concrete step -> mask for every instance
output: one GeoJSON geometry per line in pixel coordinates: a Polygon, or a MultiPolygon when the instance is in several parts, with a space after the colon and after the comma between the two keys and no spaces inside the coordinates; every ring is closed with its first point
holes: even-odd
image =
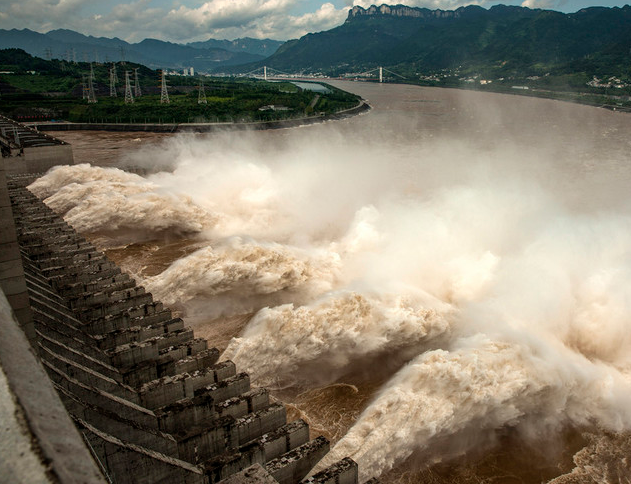
{"type": "MultiPolygon", "coordinates": [[[[350,458],[347,457],[308,478],[303,480],[300,484],[357,484],[358,480],[358,464],[350,458]]],[[[363,484],[379,484],[378,480],[374,478],[363,484]]]]}
{"type": "Polygon", "coordinates": [[[40,345],[41,350],[40,355],[41,359],[56,369],[60,372],[65,374],[88,386],[93,387],[125,400],[136,404],[140,404],[140,398],[136,390],[100,372],[98,367],[92,368],[88,367],[62,355],[54,348],[40,345]]]}
{"type": "Polygon", "coordinates": [[[286,411],[283,405],[277,403],[259,411],[237,420],[230,417],[222,417],[215,421],[212,427],[192,428],[184,435],[174,434],[178,442],[178,453],[181,459],[192,462],[211,459],[216,456],[223,454],[232,449],[234,450],[244,443],[256,439],[266,433],[283,426],[286,422],[286,411]]]}
{"type": "Polygon", "coordinates": [[[84,435],[97,457],[107,468],[124,470],[129,480],[124,481],[132,484],[139,484],[151,482],[189,484],[209,484],[202,468],[185,461],[130,443],[99,430],[86,421],[75,418],[79,427],[84,429],[84,435]]]}
{"type": "Polygon", "coordinates": [[[144,361],[150,360],[154,360],[158,363],[161,356],[160,350],[168,349],[177,347],[183,343],[187,343],[193,339],[193,332],[189,327],[184,329],[171,332],[142,341],[124,344],[106,352],[110,357],[113,364],[120,368],[129,368],[144,361]]]}
{"type": "Polygon", "coordinates": [[[234,363],[227,361],[191,374],[187,373],[164,377],[142,385],[139,390],[140,399],[145,408],[156,409],[169,405],[180,400],[206,394],[211,396],[214,401],[222,401],[249,391],[250,385],[249,377],[244,373],[236,375],[236,371],[234,363]]]}
{"type": "Polygon", "coordinates": [[[101,339],[99,343],[99,347],[104,350],[111,350],[119,346],[136,342],[140,342],[175,331],[184,329],[184,322],[179,318],[174,318],[167,321],[148,326],[134,326],[129,328],[116,330],[101,334],[101,339]]]}
{"type": "Polygon", "coordinates": [[[68,411],[72,416],[88,422],[101,431],[132,444],[136,445],[174,457],[178,458],[177,442],[173,436],[150,427],[144,426],[135,421],[126,419],[115,413],[106,410],[100,407],[92,405],[82,400],[76,395],[59,386],[57,390],[68,411]]]}
{"type": "Polygon", "coordinates": [[[329,441],[325,438],[320,436],[267,463],[264,467],[280,484],[293,484],[304,478],[307,474],[329,451],[329,441]]]}
{"type": "Polygon", "coordinates": [[[212,459],[206,463],[206,469],[213,482],[221,481],[255,464],[263,465],[267,462],[280,457],[284,454],[293,450],[309,441],[309,426],[302,420],[297,420],[280,427],[246,444],[239,447],[238,452],[230,452],[212,459]]]}
{"type": "Polygon", "coordinates": [[[144,327],[167,322],[174,319],[170,310],[164,308],[161,302],[155,301],[154,302],[136,307],[122,313],[113,315],[108,315],[86,323],[84,329],[91,334],[105,334],[113,331],[124,330],[134,327],[140,326],[144,327]]]}

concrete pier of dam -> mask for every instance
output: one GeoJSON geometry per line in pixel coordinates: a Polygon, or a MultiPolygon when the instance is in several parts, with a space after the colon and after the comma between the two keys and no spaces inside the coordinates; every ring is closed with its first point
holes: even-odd
{"type": "Polygon", "coordinates": [[[305,477],[330,448],[324,437],[309,439],[309,425],[302,420],[288,422],[284,405],[272,399],[265,388],[251,388],[248,374],[239,372],[232,361],[218,361],[220,354],[157,301],[26,188],[37,175],[6,170],[13,160],[7,155],[0,166],[0,379],[0,415],[6,432],[1,445],[0,474],[15,482],[72,483],[165,483],[210,484],[215,483],[358,484],[358,464],[347,458],[310,477],[305,477]]]}
{"type": "Polygon", "coordinates": [[[63,141],[41,132],[34,127],[30,127],[0,115],[0,147],[5,164],[4,169],[7,173],[43,173],[53,166],[61,164],[74,164],[72,146],[63,141]]]}

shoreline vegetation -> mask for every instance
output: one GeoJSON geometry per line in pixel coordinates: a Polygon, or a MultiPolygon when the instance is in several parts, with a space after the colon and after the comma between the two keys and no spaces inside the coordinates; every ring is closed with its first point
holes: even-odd
{"type": "Polygon", "coordinates": [[[626,89],[617,94],[611,94],[607,91],[615,92],[619,89],[602,87],[591,89],[583,89],[569,86],[565,89],[560,87],[546,89],[531,82],[522,82],[518,80],[509,84],[477,84],[466,82],[447,84],[420,82],[415,82],[411,84],[429,87],[451,88],[484,92],[542,98],[579,104],[602,108],[618,112],[631,113],[631,92],[626,89]]]}
{"type": "Polygon", "coordinates": [[[28,125],[41,131],[102,131],[125,132],[147,132],[164,133],[187,132],[199,133],[226,130],[249,130],[276,129],[301,126],[350,117],[370,110],[371,106],[362,99],[356,106],[336,112],[328,114],[264,121],[218,122],[192,123],[100,123],[96,122],[90,123],[56,122],[24,122],[28,125]]]}

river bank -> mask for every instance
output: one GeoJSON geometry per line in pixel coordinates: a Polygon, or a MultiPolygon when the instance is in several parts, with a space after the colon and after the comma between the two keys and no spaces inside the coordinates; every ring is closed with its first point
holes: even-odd
{"type": "Polygon", "coordinates": [[[312,116],[280,120],[242,123],[229,123],[224,122],[216,123],[88,123],[54,122],[30,123],[26,124],[40,131],[101,131],[124,132],[142,132],[165,133],[188,132],[201,133],[228,130],[262,130],[287,128],[320,123],[325,121],[342,119],[362,113],[371,109],[370,105],[363,100],[355,107],[327,115],[312,116]]]}

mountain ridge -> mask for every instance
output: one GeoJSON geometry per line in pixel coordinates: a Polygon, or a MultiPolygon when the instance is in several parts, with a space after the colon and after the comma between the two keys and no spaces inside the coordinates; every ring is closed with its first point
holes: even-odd
{"type": "Polygon", "coordinates": [[[266,65],[288,72],[323,73],[335,76],[345,72],[361,72],[377,66],[396,67],[408,73],[430,72],[437,73],[442,70],[477,71],[500,77],[518,73],[526,75],[543,75],[550,72],[569,73],[590,66],[590,72],[596,74],[610,70],[612,74],[631,75],[631,7],[591,7],[569,14],[549,10],[503,5],[494,6],[487,10],[478,6],[468,6],[449,11],[402,6],[374,5],[368,8],[352,7],[344,24],[327,31],[313,33],[287,43],[265,61],[266,65]]]}
{"type": "Polygon", "coordinates": [[[153,39],[146,39],[137,43],[129,43],[116,37],[112,38],[88,36],[69,29],[55,29],[43,34],[27,29],[0,29],[0,49],[13,48],[20,48],[32,55],[42,58],[66,58],[70,60],[104,62],[125,60],[142,64],[152,68],[163,68],[180,69],[193,66],[196,71],[211,71],[221,67],[263,60],[267,56],[257,52],[275,52],[281,42],[268,39],[262,40],[247,38],[230,41],[210,39],[200,43],[180,44],[153,39]]]}

